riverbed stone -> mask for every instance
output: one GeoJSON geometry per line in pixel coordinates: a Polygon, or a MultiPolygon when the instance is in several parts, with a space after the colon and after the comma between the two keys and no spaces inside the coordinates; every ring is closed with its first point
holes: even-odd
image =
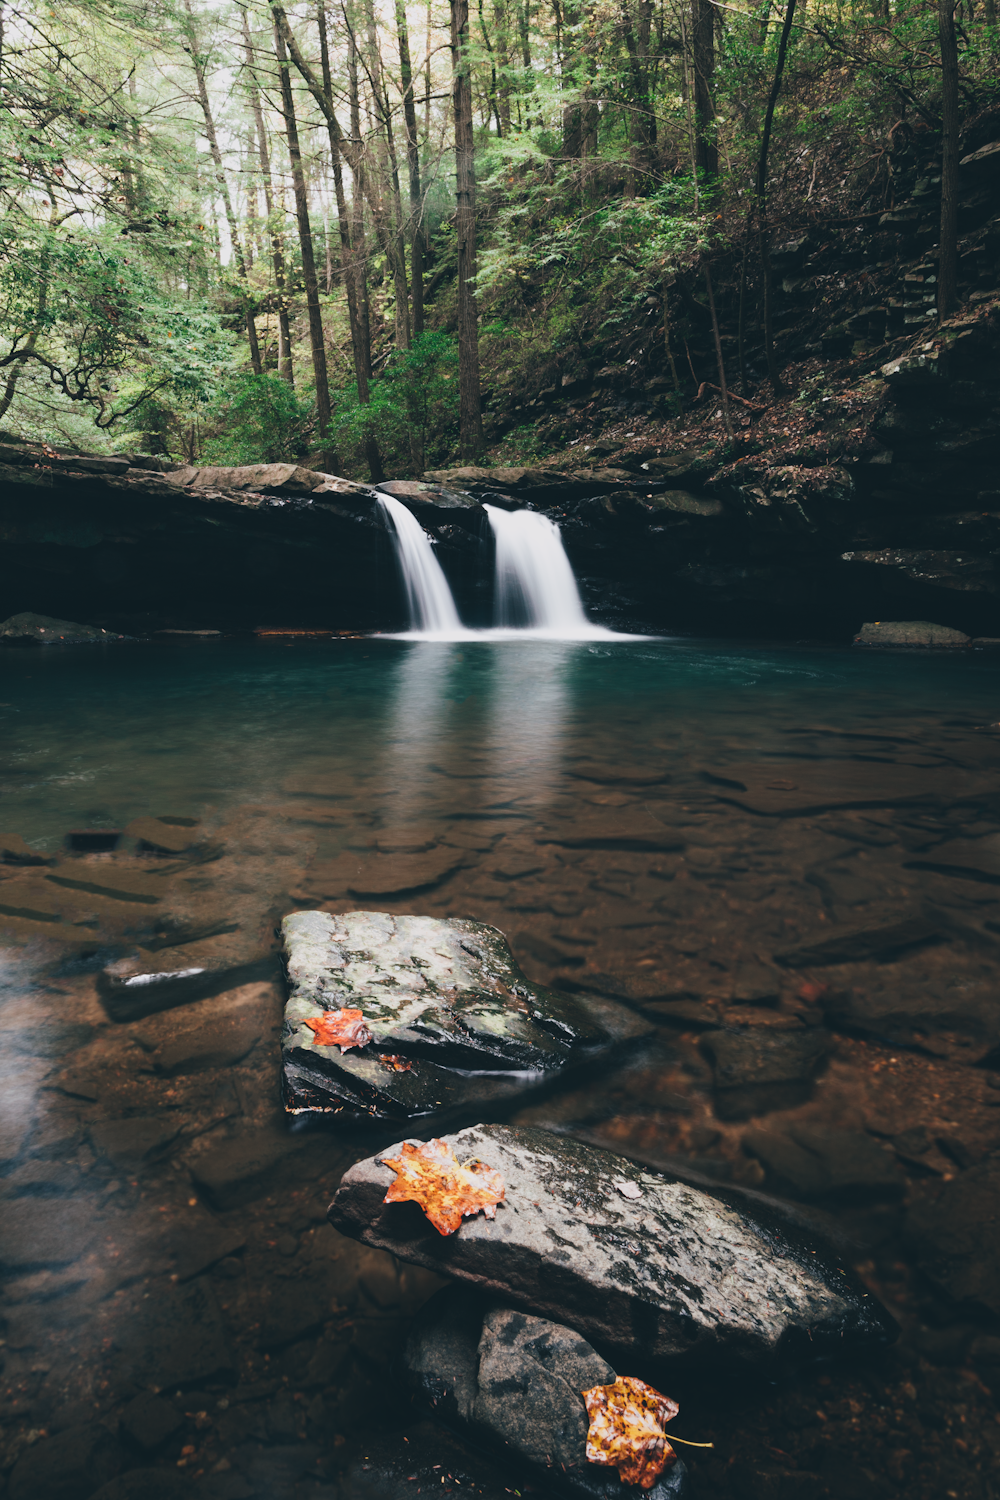
{"type": "Polygon", "coordinates": [[[947,1181],[927,1183],[913,1196],[904,1225],[905,1238],[922,1271],[955,1302],[986,1308],[994,1315],[1000,1315],[1000,1161],[994,1156],[947,1181]]]}
{"type": "Polygon", "coordinates": [[[401,1121],[511,1097],[603,1052],[612,1044],[648,1034],[650,1026],[611,1001],[564,996],[528,981],[514,961],[503,933],[485,924],[462,918],[443,919],[373,912],[303,911],[286,916],[282,928],[289,989],[282,1044],[285,1103],[290,1112],[346,1112],[357,1117],[401,1121]],[[349,1050],[318,1044],[308,1021],[341,1008],[361,1010],[372,1041],[349,1050]]]}
{"type": "Polygon", "coordinates": [[[582,1391],[616,1380],[616,1370],[572,1328],[498,1304],[466,1287],[449,1287],[438,1293],[419,1313],[403,1360],[418,1396],[438,1414],[466,1428],[479,1441],[504,1450],[506,1455],[563,1491],[588,1496],[649,1494],[655,1500],[679,1500],[686,1490],[686,1467],[678,1460],[648,1493],[622,1484],[614,1470],[585,1461],[588,1419],[582,1391]]]}
{"type": "Polygon", "coordinates": [[[35,643],[45,645],[97,643],[119,640],[120,637],[101,628],[46,616],[30,611],[23,611],[0,622],[0,640],[8,643],[25,644],[35,643]]]}
{"type": "Polygon", "coordinates": [[[895,1336],[895,1323],[821,1239],[787,1228],[763,1204],[741,1209],[610,1153],[537,1130],[482,1124],[444,1138],[461,1161],[477,1158],[502,1173],[507,1193],[492,1222],[479,1215],[466,1219],[455,1234],[442,1238],[414,1203],[384,1204],[384,1195],[396,1176],[383,1160],[400,1152],[398,1144],[349,1168],[329,1212],[332,1223],[343,1232],[459,1281],[470,1283],[524,1310],[570,1325],[608,1358],[670,1371],[698,1368],[772,1367],[799,1358],[883,1346],[895,1336]]]}
{"type": "Polygon", "coordinates": [[[805,1028],[798,1030],[773,1030],[767,1027],[752,1027],[748,1029],[706,1032],[701,1039],[701,1047],[711,1057],[714,1069],[716,1114],[723,1119],[741,1119],[778,1109],[793,1107],[808,1098],[814,1076],[833,1044],[829,1034],[822,1028],[805,1028]]]}
{"type": "Polygon", "coordinates": [[[70,1427],[54,1436],[42,1439],[26,1451],[16,1464],[10,1476],[7,1492],[10,1500],[79,1500],[84,1500],[117,1474],[122,1465],[123,1454],[108,1429],[97,1423],[86,1423],[70,1427]]]}
{"type": "Polygon", "coordinates": [[[885,646],[931,648],[967,647],[970,643],[970,637],[959,630],[926,621],[877,621],[864,623],[853,642],[858,645],[872,647],[885,646]]]}

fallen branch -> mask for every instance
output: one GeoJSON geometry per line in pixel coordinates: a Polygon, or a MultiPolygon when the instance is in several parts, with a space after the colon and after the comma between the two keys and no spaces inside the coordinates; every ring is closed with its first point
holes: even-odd
{"type": "MultiPolygon", "coordinates": [[[[753,411],[764,412],[770,408],[754,404],[728,390],[728,400],[737,402],[753,411]]],[[[712,390],[722,394],[720,387],[708,382],[702,382],[699,387],[695,398],[695,402],[699,401],[706,389],[712,390]]]]}

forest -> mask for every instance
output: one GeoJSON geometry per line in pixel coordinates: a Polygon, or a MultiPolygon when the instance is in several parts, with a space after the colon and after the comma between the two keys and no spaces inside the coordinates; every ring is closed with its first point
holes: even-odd
{"type": "Polygon", "coordinates": [[[857,232],[894,216],[915,142],[934,162],[914,190],[935,204],[938,317],[956,305],[959,132],[994,107],[1000,37],[994,1],[676,0],[421,0],[203,4],[185,0],[75,0],[0,7],[0,196],[0,420],[8,436],[107,453],[140,452],[191,465],[293,460],[375,481],[453,462],[530,462],[558,445],[539,425],[545,390],[569,391],[611,359],[661,377],[660,415],[678,417],[707,384],[720,393],[720,421],[783,392],[775,346],[776,250],[788,235],[857,232]]]}

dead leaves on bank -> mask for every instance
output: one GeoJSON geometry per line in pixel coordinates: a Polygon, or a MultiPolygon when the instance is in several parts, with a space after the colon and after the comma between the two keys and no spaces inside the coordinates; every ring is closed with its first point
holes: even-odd
{"type": "Polygon", "coordinates": [[[327,1011],[316,1017],[307,1017],[304,1024],[313,1031],[315,1044],[323,1046],[338,1045],[343,1053],[352,1048],[363,1047],[371,1041],[372,1035],[364,1020],[363,1013],[360,1009],[341,1009],[327,1011]]]}
{"type": "Polygon", "coordinates": [[[384,1199],[386,1203],[413,1201],[418,1203],[434,1227],[443,1235],[454,1233],[459,1228],[463,1218],[481,1211],[491,1220],[495,1218],[496,1206],[505,1200],[505,1186],[501,1172],[475,1160],[460,1164],[445,1141],[436,1138],[419,1145],[403,1142],[398,1158],[382,1158],[397,1174],[384,1199]]]}
{"type": "Polygon", "coordinates": [[[616,1378],[613,1384],[594,1387],[582,1393],[590,1421],[585,1456],[589,1462],[616,1467],[622,1482],[650,1490],[667,1464],[672,1464],[677,1457],[662,1428],[679,1412],[679,1405],[639,1379],[627,1376],[616,1378]]]}

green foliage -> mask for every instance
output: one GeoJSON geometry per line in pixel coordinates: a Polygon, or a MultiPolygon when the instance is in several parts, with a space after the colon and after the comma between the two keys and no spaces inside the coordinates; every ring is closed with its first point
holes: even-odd
{"type": "Polygon", "coordinates": [[[387,463],[418,471],[448,460],[456,441],[459,394],[457,345],[452,337],[439,329],[416,336],[409,350],[392,352],[381,377],[371,383],[369,404],[361,405],[355,384],[337,394],[329,433],[339,452],[351,450],[360,455],[369,436],[374,436],[387,463]]]}
{"type": "Polygon", "coordinates": [[[201,458],[210,464],[229,465],[296,461],[307,450],[314,419],[313,406],[301,399],[287,382],[274,374],[240,373],[214,402],[208,417],[213,434],[201,441],[201,458]]]}

